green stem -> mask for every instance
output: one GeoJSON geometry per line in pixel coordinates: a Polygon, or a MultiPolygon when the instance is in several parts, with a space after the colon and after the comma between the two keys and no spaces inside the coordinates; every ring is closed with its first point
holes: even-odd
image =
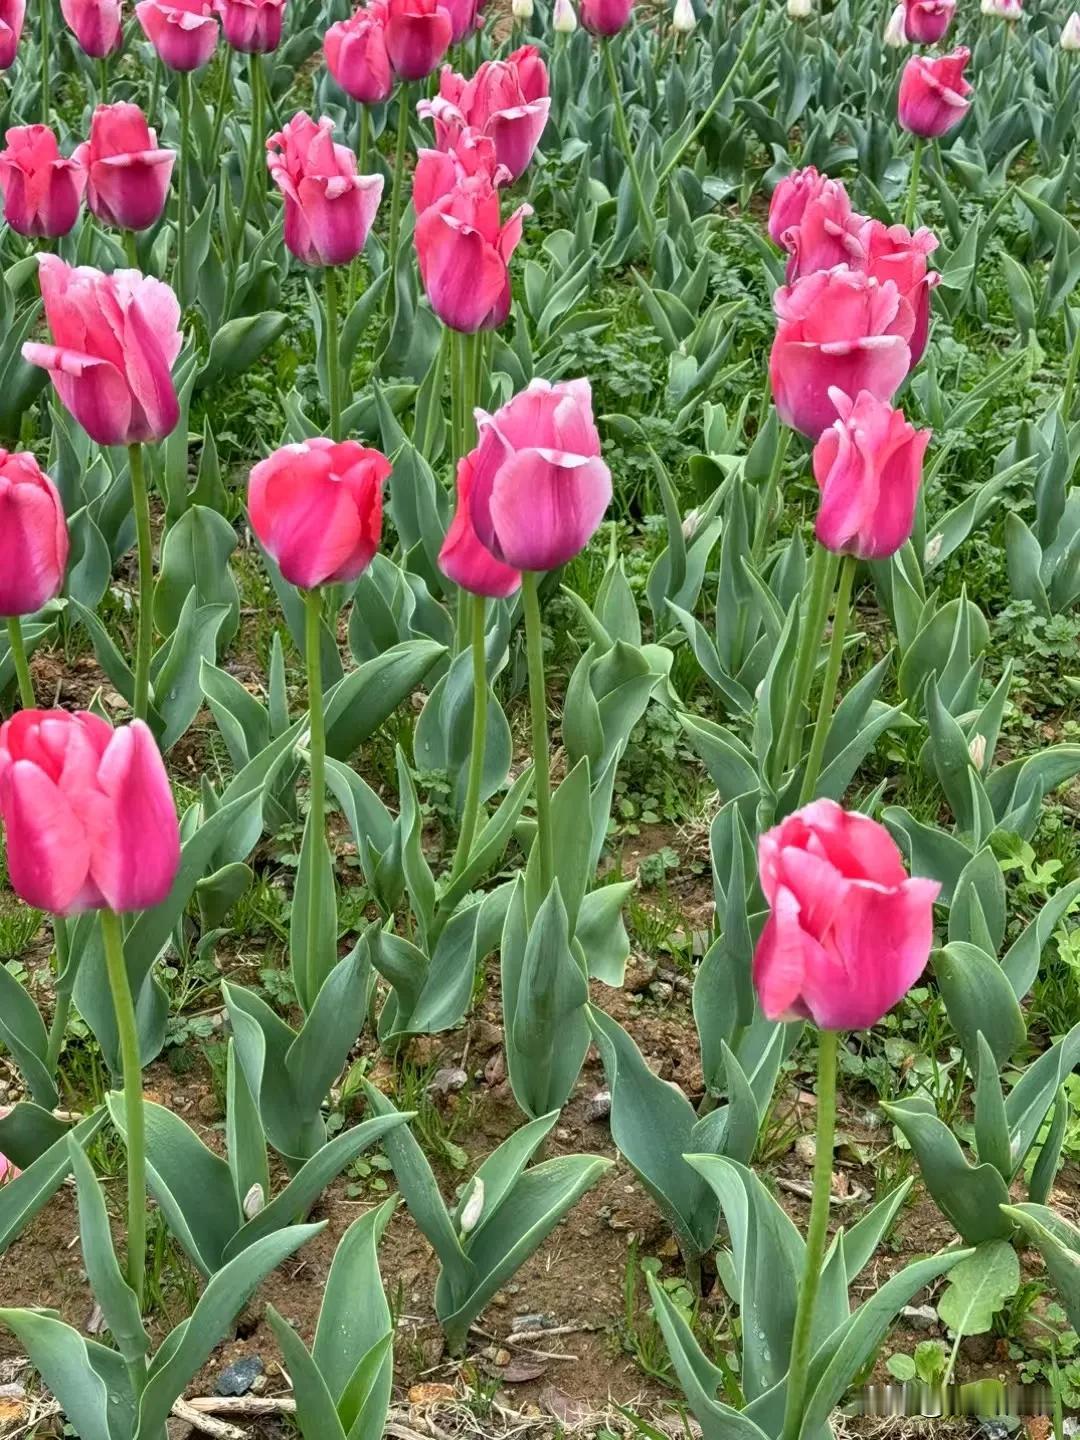
{"type": "MultiPolygon", "coordinates": [[[[309,741],[310,825],[325,825],[325,772],[326,746],[321,657],[322,613],[322,595],[317,589],[305,592],[305,650],[309,711],[309,741]]],[[[322,913],[322,868],[317,862],[312,868],[308,900],[307,953],[307,1002],[305,1008],[309,1014],[321,985],[318,964],[321,951],[318,934],[322,913]]]]}
{"type": "Polygon", "coordinates": [[[187,230],[189,141],[191,97],[191,72],[180,72],[178,76],[180,137],[178,163],[179,167],[177,187],[177,281],[181,308],[187,304],[187,230]]]}
{"type": "Polygon", "coordinates": [[[778,744],[778,753],[782,764],[795,765],[801,746],[799,740],[802,713],[812,682],[829,602],[835,583],[837,557],[820,544],[816,544],[812,561],[808,595],[800,634],[796,665],[788,706],[785,712],[778,744]]]}
{"type": "Polygon", "coordinates": [[[835,1134],[838,1031],[823,1030],[818,1033],[817,1125],[811,1208],[806,1243],[803,1273],[792,1340],[782,1440],[797,1440],[804,1415],[811,1355],[815,1303],[827,1241],[834,1138],[835,1134]]]}
{"type": "Polygon", "coordinates": [[[908,189],[905,208],[904,223],[908,230],[913,229],[916,217],[919,183],[924,142],[922,136],[915,136],[914,140],[908,189]]]}
{"type": "Polygon", "coordinates": [[[49,11],[52,0],[40,0],[39,20],[39,40],[41,51],[41,119],[43,124],[51,125],[50,104],[50,18],[49,11]]]}
{"type": "Polygon", "coordinates": [[[775,504],[780,476],[790,442],[791,430],[781,423],[779,435],[756,520],[752,549],[752,558],[756,566],[763,557],[769,534],[769,524],[775,504]]]}
{"type": "Polygon", "coordinates": [[[1074,328],[1074,336],[1066,378],[1062,396],[1061,415],[1066,424],[1070,423],[1074,395],[1080,368],[1080,309],[1078,309],[1073,320],[1074,328]]]}
{"type": "Polygon", "coordinates": [[[32,711],[36,706],[33,685],[26,654],[20,616],[7,617],[7,626],[10,648],[17,680],[21,708],[32,711]]]}
{"type": "MultiPolygon", "coordinates": [[[[453,360],[451,378],[453,430],[453,463],[455,476],[457,460],[468,453],[472,447],[473,429],[472,415],[478,382],[476,356],[482,337],[453,331],[453,360]]],[[[456,649],[459,654],[470,641],[469,593],[459,589],[457,607],[456,649]]]]}
{"type": "Polygon", "coordinates": [[[137,250],[135,231],[125,230],[122,233],[125,253],[129,268],[136,269],[140,268],[137,250]]]}
{"type": "Polygon", "coordinates": [[[473,677],[473,709],[471,747],[467,787],[457,848],[451,872],[451,883],[459,878],[469,863],[482,809],[480,796],[486,747],[487,695],[488,691],[485,653],[486,605],[484,595],[474,594],[469,597],[472,622],[471,644],[473,677]]]}
{"type": "Polygon", "coordinates": [[[257,173],[265,138],[264,134],[265,124],[263,114],[262,73],[259,54],[249,55],[249,73],[252,111],[248,153],[243,192],[236,230],[233,239],[233,266],[238,266],[241,256],[241,244],[245,231],[248,215],[254,203],[257,173]]]}
{"type": "Polygon", "coordinates": [[[538,829],[536,843],[539,847],[541,892],[544,897],[550,891],[555,872],[551,811],[549,746],[541,619],[538,592],[540,577],[536,572],[525,572],[522,577],[522,590],[525,622],[531,719],[531,738],[534,767],[534,787],[538,829]]]}
{"type": "Polygon", "coordinates": [[[208,153],[212,173],[216,173],[219,166],[219,153],[226,109],[231,87],[231,73],[232,49],[226,45],[223,50],[221,62],[221,81],[215,105],[214,123],[208,153]]]}
{"type": "Polygon", "coordinates": [[[368,106],[362,104],[360,108],[359,133],[357,150],[358,162],[358,173],[362,175],[366,173],[366,168],[370,137],[370,112],[368,106]]]}
{"type": "Polygon", "coordinates": [[[338,302],[338,279],[335,267],[326,265],[324,272],[325,300],[328,400],[331,438],[335,441],[342,440],[342,404],[340,366],[340,344],[338,302]]]}
{"type": "Polygon", "coordinates": [[[745,39],[728,72],[710,103],[691,132],[658,176],[658,190],[662,187],[665,181],[678,165],[689,148],[706,128],[722,103],[743,63],[747,57],[766,12],[768,0],[760,0],[745,39]]]}
{"type": "Polygon", "coordinates": [[[655,219],[651,207],[647,204],[636,160],[622,99],[621,88],[614,59],[612,38],[605,37],[600,41],[612,97],[617,137],[625,159],[635,196],[640,221],[644,231],[647,245],[651,248],[655,235],[655,219]]]}
{"type": "Polygon", "coordinates": [[[391,205],[389,229],[388,264],[390,271],[390,280],[388,286],[388,296],[393,297],[395,293],[394,279],[401,218],[404,174],[409,132],[409,110],[410,88],[408,82],[400,81],[397,94],[398,105],[396,150],[391,193],[391,205]]]}
{"type": "Polygon", "coordinates": [[[149,500],[140,445],[136,443],[128,447],[130,481],[137,531],[138,579],[138,618],[133,707],[135,718],[146,721],[149,703],[151,653],[153,642],[153,555],[149,500]]]}
{"type": "Polygon", "coordinates": [[[57,982],[53,1016],[48,1034],[46,1056],[46,1064],[50,1074],[55,1073],[66,1032],[71,1003],[71,980],[67,975],[70,957],[70,941],[66,920],[55,915],[52,920],[56,955],[56,968],[57,982]]]}
{"type": "Polygon", "coordinates": [[[123,1083],[128,1179],[128,1220],[127,1253],[128,1281],[142,1309],[146,1251],[146,1168],[142,1073],[136,1016],[124,953],[123,933],[119,916],[108,910],[101,910],[101,923],[108,977],[117,1024],[123,1083]]]}
{"type": "Polygon", "coordinates": [[[108,99],[109,77],[109,56],[100,57],[99,64],[99,104],[106,104],[108,99]]]}
{"type": "Polygon", "coordinates": [[[846,630],[850,607],[852,588],[857,561],[854,556],[845,555],[841,564],[833,617],[832,634],[816,721],[799,800],[800,807],[813,799],[825,750],[842,663],[846,630]]]}

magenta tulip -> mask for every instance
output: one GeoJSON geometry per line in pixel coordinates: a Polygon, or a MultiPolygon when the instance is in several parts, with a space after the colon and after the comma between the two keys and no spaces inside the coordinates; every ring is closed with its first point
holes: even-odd
{"type": "Polygon", "coordinates": [[[8,868],[12,887],[26,903],[63,917],[102,907],[121,912],[148,909],[166,900],[179,866],[180,844],[176,811],[162,759],[149,729],[140,720],[115,729],[93,713],[24,710],[0,727],[0,815],[6,831],[8,868]]]}
{"type": "Polygon", "coordinates": [[[475,594],[493,598],[505,598],[517,591],[521,584],[521,573],[497,558],[480,542],[473,523],[471,511],[472,495],[475,487],[474,468],[475,451],[458,461],[456,509],[439,554],[439,567],[445,575],[460,587],[475,594]]]}
{"type": "Polygon", "coordinates": [[[278,47],[281,38],[286,0],[214,0],[214,8],[220,19],[225,40],[232,49],[241,53],[254,54],[270,53],[278,47]]]}
{"type": "Polygon", "coordinates": [[[813,165],[792,172],[779,182],[771,195],[768,216],[768,233],[774,244],[782,247],[784,233],[799,225],[806,207],[810,200],[817,196],[826,185],[832,183],[827,176],[820,174],[813,165]]]}
{"type": "Polygon", "coordinates": [[[957,0],[904,0],[904,31],[906,40],[914,44],[936,44],[944,37],[951,23],[957,7],[957,0]]]}
{"type": "Polygon", "coordinates": [[[91,267],[71,267],[53,254],[39,255],[40,287],[53,344],[25,343],[21,351],[26,360],[49,371],[59,398],[91,438],[101,445],[123,445],[166,438],[176,426],[180,411],[170,370],[182,346],[179,305],[170,286],[133,270],[119,270],[107,275],[91,267]]]}
{"type": "Polygon", "coordinates": [[[408,81],[421,79],[430,74],[444,57],[451,42],[453,23],[448,9],[437,0],[388,0],[386,31],[386,46],[391,65],[399,78],[408,81]]]}
{"type": "Polygon", "coordinates": [[[870,219],[865,222],[859,238],[865,255],[858,267],[879,281],[892,280],[913,311],[916,323],[909,341],[912,369],[922,357],[928,340],[932,291],[941,280],[940,273],[929,270],[928,257],[938,246],[937,237],[925,226],[912,233],[902,225],[886,226],[878,220],[870,219]]]}
{"type": "Polygon", "coordinates": [[[60,8],[65,21],[84,53],[90,57],[99,59],[107,57],[119,49],[122,41],[122,23],[121,0],[60,0],[60,8]]]}
{"type": "Polygon", "coordinates": [[[843,265],[859,266],[865,252],[859,236],[866,219],[852,210],[850,199],[842,182],[825,179],[815,194],[808,198],[799,221],[783,232],[780,243],[791,253],[786,272],[788,285],[801,276],[843,265]]]}
{"type": "Polygon", "coordinates": [[[890,400],[909,371],[910,357],[909,341],[915,326],[914,312],[892,281],[881,283],[867,275],[843,266],[802,277],[791,286],[778,288],[773,299],[779,321],[770,357],[770,381],[781,420],[814,441],[838,416],[829,392],[835,388],[850,396],[866,390],[882,401],[890,400]]]}
{"type": "Polygon", "coordinates": [[[104,224],[130,230],[144,230],[156,224],[163,214],[176,155],[174,151],[158,147],[156,135],[140,108],[131,102],[97,106],[92,116],[89,140],[78,147],[73,158],[86,167],[87,176],[87,203],[93,214],[104,224]]]}
{"type": "Polygon", "coordinates": [[[322,436],[301,443],[285,445],[254,466],[249,479],[248,508],[252,528],[265,550],[275,559],[286,581],[308,591],[325,584],[348,583],[356,579],[374,558],[381,536],[383,486],[392,469],[384,454],[351,441],[336,443],[322,436]]]}
{"type": "Polygon", "coordinates": [[[34,614],[62,592],[69,550],[68,528],[61,499],[50,478],[42,470],[32,453],[0,451],[0,618],[34,614]]]}
{"type": "Polygon", "coordinates": [[[581,0],[579,10],[582,22],[587,29],[594,34],[609,37],[616,35],[628,24],[632,13],[634,0],[581,0]]]}
{"type": "Polygon", "coordinates": [[[333,121],[326,116],[317,122],[302,111],[267,141],[267,162],[272,177],[285,198],[284,238],[288,250],[302,262],[315,267],[347,264],[362,252],[379,205],[383,187],[382,175],[359,176],[354,152],[333,141],[333,121]]]}
{"type": "Polygon", "coordinates": [[[483,0],[440,0],[451,18],[451,44],[459,44],[469,37],[474,31],[482,26],[481,12],[483,0]]]}
{"type": "Polygon", "coordinates": [[[908,877],[897,847],[883,826],[861,814],[847,812],[831,800],[819,799],[801,809],[761,836],[758,843],[759,878],[770,912],[754,953],[753,978],[762,1010],[769,1020],[811,1019],[821,1029],[861,1029],[873,1026],[910,990],[924,970],[933,941],[933,905],[941,887],[935,880],[908,877]]]}
{"type": "Polygon", "coordinates": [[[207,64],[215,49],[218,37],[218,21],[213,12],[212,0],[140,0],[134,8],[141,27],[163,63],[172,70],[184,72],[196,70],[207,64]]]}
{"type": "Polygon", "coordinates": [[[417,107],[419,114],[433,119],[437,146],[443,151],[456,148],[465,132],[469,129],[492,139],[497,162],[504,167],[511,181],[519,178],[530,164],[547,122],[550,106],[547,69],[535,46],[523,46],[504,61],[484,62],[470,81],[446,66],[441,71],[439,93],[434,99],[421,101],[417,107]]]}
{"type": "MultiPolygon", "coordinates": [[[[0,1186],[18,1178],[21,1172],[4,1154],[0,1152],[0,1186]]],[[[5,1118],[10,1111],[10,1107],[0,1107],[0,1119],[5,1118]]]]}
{"type": "Polygon", "coordinates": [[[6,133],[6,147],[0,154],[0,189],[3,193],[4,217],[12,229],[27,237],[57,237],[69,233],[77,219],[86,182],[86,170],[79,159],[62,157],[54,132],[44,124],[10,128],[6,133]]]}
{"type": "Polygon", "coordinates": [[[972,88],[962,75],[971,53],[966,47],[959,47],[948,55],[937,57],[915,56],[906,63],[901,79],[898,101],[898,117],[901,127],[922,138],[937,138],[956,127],[963,119],[970,107],[972,88]]]}
{"type": "Polygon", "coordinates": [[[0,71],[6,70],[14,63],[24,23],[26,6],[25,0],[0,0],[0,71]]]}
{"type": "Polygon", "coordinates": [[[393,74],[386,45],[386,27],[388,12],[386,0],[372,0],[368,5],[357,10],[349,19],[338,22],[328,29],[324,38],[324,53],[328,69],[341,89],[352,98],[365,105],[381,104],[388,99],[393,90],[393,74]]]}

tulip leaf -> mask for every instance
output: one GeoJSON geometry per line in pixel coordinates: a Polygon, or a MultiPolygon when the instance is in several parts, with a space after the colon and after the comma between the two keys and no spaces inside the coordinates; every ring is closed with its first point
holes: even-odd
{"type": "Polygon", "coordinates": [[[339,1418],[335,1403],[318,1365],[292,1326],[270,1305],[267,1310],[267,1319],[280,1349],[296,1400],[296,1421],[304,1440],[346,1440],[346,1432],[339,1418]]]}
{"type": "Polygon", "coordinates": [[[105,1322],[125,1362],[135,1364],[150,1351],[150,1342],[142,1321],[138,1298],[123,1275],[116,1257],[103,1193],[89,1161],[80,1143],[69,1135],[68,1141],[70,1161],[76,1180],[82,1256],[91,1290],[101,1310],[105,1322]]]}
{"type": "Polygon", "coordinates": [[[135,1401],[125,1363],[119,1353],[83,1336],[48,1311],[0,1308],[0,1323],[12,1330],[51,1393],[78,1428],[80,1440],[109,1440],[134,1434],[135,1401]]]}
{"type": "Polygon", "coordinates": [[[952,1222],[966,1243],[976,1245],[988,1240],[1007,1237],[1010,1227],[1001,1215],[1000,1206],[1009,1202],[1008,1187],[996,1168],[987,1162],[972,1166],[967,1160],[953,1132],[938,1118],[929,1102],[916,1098],[883,1105],[886,1113],[907,1139],[918,1161],[924,1182],[942,1213],[952,1222]]]}
{"type": "Polygon", "coordinates": [[[1023,1015],[1007,977],[996,960],[975,945],[954,941],[934,954],[934,970],[950,1020],[960,1039],[969,1068],[973,1074],[977,1073],[979,1052],[978,1035],[983,1034],[998,1066],[1002,1066],[1025,1041],[1027,1030],[1023,1015]]]}
{"type": "Polygon", "coordinates": [[[1024,1203],[1003,1206],[1004,1214],[1019,1226],[1030,1243],[1034,1244],[1042,1256],[1056,1291],[1073,1327],[1080,1327],[1080,1230],[1043,1205],[1024,1203]]]}
{"type": "Polygon", "coordinates": [[[17,1064],[36,1103],[46,1110],[52,1110],[59,1102],[58,1091],[47,1060],[48,1038],[41,1016],[28,991],[4,964],[0,961],[0,1039],[17,1064]]]}
{"type": "MultiPolygon", "coordinates": [[[[357,1357],[366,1357],[392,1333],[393,1322],[380,1277],[377,1250],[397,1203],[396,1195],[354,1221],[339,1242],[325,1286],[311,1354],[339,1408],[354,1378],[357,1357]]],[[[380,1364],[377,1379],[364,1406],[375,1415],[380,1409],[378,1434],[390,1396],[392,1376],[392,1353],[388,1351],[380,1364]]],[[[357,1416],[341,1416],[346,1427],[351,1428],[357,1416]]]]}
{"type": "Polygon", "coordinates": [[[69,1137],[80,1144],[88,1143],[103,1123],[106,1111],[102,1107],[70,1130],[66,1131],[35,1159],[22,1168],[21,1174],[0,1186],[0,1256],[23,1229],[52,1197],[70,1169],[69,1137]]]}

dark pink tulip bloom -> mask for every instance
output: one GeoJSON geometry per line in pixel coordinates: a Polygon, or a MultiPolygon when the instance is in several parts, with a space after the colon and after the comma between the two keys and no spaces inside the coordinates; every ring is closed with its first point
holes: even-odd
{"type": "Polygon", "coordinates": [[[61,499],[50,478],[41,469],[33,454],[0,450],[0,616],[9,617],[33,614],[59,595],[63,586],[69,550],[68,528],[61,499]]]}
{"type": "Polygon", "coordinates": [[[808,198],[798,223],[788,228],[781,237],[781,243],[790,253],[786,274],[788,285],[801,276],[840,265],[858,266],[865,256],[859,234],[867,219],[852,211],[850,199],[842,182],[827,179],[812,197],[808,198]]]}
{"type": "Polygon", "coordinates": [[[4,199],[4,218],[13,229],[27,237],[55,237],[67,234],[75,224],[86,183],[86,172],[79,159],[62,157],[54,132],[44,124],[10,128],[6,133],[6,147],[0,154],[0,186],[4,199]]]}
{"type": "Polygon", "coordinates": [[[180,841],[175,807],[162,759],[148,727],[140,720],[116,729],[90,712],[20,711],[0,729],[0,814],[6,830],[8,867],[12,886],[25,902],[61,917],[103,907],[122,912],[149,909],[166,900],[179,867],[180,841]]]}
{"type": "Polygon", "coordinates": [[[600,36],[609,37],[616,35],[628,24],[632,13],[634,0],[582,0],[579,9],[582,22],[589,31],[600,36]]]}
{"type": "Polygon", "coordinates": [[[350,148],[333,142],[333,121],[326,116],[317,122],[301,111],[281,131],[267,140],[268,168],[285,199],[284,239],[288,250],[305,264],[319,266],[347,264],[362,252],[382,195],[383,176],[358,176],[356,157],[350,148]]]}
{"type": "Polygon", "coordinates": [[[119,49],[122,39],[122,17],[120,0],[61,0],[61,11],[64,19],[84,53],[93,58],[105,58],[119,49]]]}
{"type": "Polygon", "coordinates": [[[768,217],[768,233],[774,244],[782,246],[784,233],[800,224],[806,205],[828,184],[842,182],[832,182],[812,165],[793,171],[778,183],[771,196],[768,217]]]}
{"type": "Polygon", "coordinates": [[[459,44],[482,25],[481,11],[483,0],[441,0],[451,18],[451,44],[459,44]]]}
{"type": "Polygon", "coordinates": [[[886,227],[882,222],[872,219],[866,221],[860,237],[865,254],[859,267],[879,281],[893,280],[900,293],[911,305],[915,318],[915,325],[909,341],[912,369],[918,363],[925,351],[928,340],[932,291],[940,281],[940,273],[929,270],[928,257],[938,246],[938,238],[925,226],[912,233],[902,225],[886,227]]]}
{"type": "Polygon", "coordinates": [[[909,371],[909,342],[916,321],[911,307],[891,280],[881,283],[867,275],[843,266],[802,277],[791,286],[778,289],[773,298],[779,322],[770,357],[770,376],[774,398],[781,420],[814,441],[838,416],[829,392],[835,388],[850,396],[866,389],[880,400],[890,400],[909,371]]]}
{"type": "Polygon", "coordinates": [[[937,138],[956,127],[963,119],[969,107],[972,88],[962,74],[971,56],[967,47],[959,47],[948,55],[937,57],[915,56],[906,63],[901,79],[898,101],[898,116],[901,127],[922,138],[937,138]]]}
{"type": "Polygon", "coordinates": [[[231,48],[241,53],[270,53],[280,44],[286,0],[214,0],[214,7],[220,19],[225,40],[231,48]]]}
{"type": "Polygon", "coordinates": [[[446,66],[441,71],[439,93],[434,99],[421,101],[417,107],[419,115],[433,118],[437,145],[440,150],[455,149],[467,129],[491,138],[498,164],[504,166],[512,181],[520,177],[531,161],[546,125],[550,106],[547,69],[535,46],[523,46],[504,61],[484,62],[470,81],[446,66]]]}
{"type": "Polygon", "coordinates": [[[949,28],[957,7],[957,0],[904,0],[904,37],[912,44],[936,44],[943,38],[949,28]]]}
{"type": "Polygon", "coordinates": [[[0,0],[0,71],[10,68],[15,59],[25,19],[25,0],[0,0]]]}
{"type": "Polygon", "coordinates": [[[522,582],[520,572],[498,559],[479,541],[471,516],[471,498],[474,487],[474,453],[459,459],[457,473],[457,505],[439,556],[439,566],[444,574],[462,588],[476,594],[494,598],[504,598],[516,592],[522,582]]]}
{"type": "Polygon", "coordinates": [[[61,401],[94,442],[107,446],[165,439],[175,427],[180,413],[171,370],[181,348],[180,309],[171,287],[134,270],[117,270],[108,275],[89,267],[71,267],[53,254],[39,255],[40,287],[53,344],[25,343],[21,352],[27,361],[48,370],[61,401]]]}
{"type": "Polygon", "coordinates": [[[132,230],[144,230],[156,224],[164,210],[176,155],[174,151],[158,147],[156,136],[139,107],[131,103],[120,103],[98,106],[93,113],[89,140],[77,148],[74,158],[87,168],[87,201],[89,208],[104,224],[132,230]]]}
{"type": "Polygon", "coordinates": [[[383,486],[392,466],[383,454],[350,441],[335,443],[321,436],[302,443],[283,446],[251,469],[248,497],[249,517],[255,534],[290,583],[304,589],[354,581],[373,560],[381,537],[383,486]]]}
{"type": "Polygon", "coordinates": [[[390,62],[397,76],[406,81],[421,79],[430,74],[444,57],[451,42],[453,23],[449,10],[437,0],[388,0],[386,46],[390,62]]]}
{"type": "Polygon", "coordinates": [[[324,38],[324,54],[330,73],[344,92],[362,104],[373,105],[382,103],[388,99],[393,89],[393,76],[386,44],[386,27],[388,12],[386,0],[372,0],[367,6],[359,9],[348,19],[331,25],[324,38]]]}
{"type": "Polygon", "coordinates": [[[213,12],[211,0],[139,0],[135,8],[140,25],[164,64],[174,71],[193,71],[203,67],[210,60],[218,40],[218,21],[213,12]]]}

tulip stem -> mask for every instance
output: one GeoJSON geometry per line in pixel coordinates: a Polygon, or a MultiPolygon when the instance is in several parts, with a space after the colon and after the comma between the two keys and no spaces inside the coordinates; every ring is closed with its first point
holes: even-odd
{"type": "Polygon", "coordinates": [[[524,609],[531,718],[531,738],[534,766],[534,787],[537,821],[536,843],[539,847],[541,894],[547,896],[554,880],[554,847],[551,819],[550,762],[542,630],[538,591],[540,577],[536,572],[525,571],[522,576],[522,593],[524,609]]]}
{"type": "Polygon", "coordinates": [[[138,256],[135,232],[131,230],[122,230],[123,243],[126,259],[129,267],[136,270],[140,268],[138,256]]]}
{"type": "Polygon", "coordinates": [[[600,41],[612,97],[617,137],[627,165],[647,246],[651,250],[655,237],[655,218],[651,207],[647,204],[630,134],[622,98],[620,82],[615,63],[612,38],[606,37],[600,41]]]}
{"type": "Polygon", "coordinates": [[[833,708],[841,667],[855,571],[857,562],[855,556],[845,555],[841,564],[833,616],[832,634],[817,716],[800,794],[799,805],[805,805],[814,798],[832,718],[833,708]]]}
{"type": "Polygon", "coordinates": [[[776,499],[780,476],[791,438],[791,430],[785,425],[781,424],[766,483],[760,502],[760,508],[756,519],[754,536],[752,546],[752,559],[755,565],[759,563],[764,554],[769,534],[769,524],[776,499]]]}
{"type": "Polygon", "coordinates": [[[803,711],[812,682],[821,643],[830,598],[834,590],[838,560],[835,554],[819,544],[815,544],[805,613],[800,633],[795,672],[788,704],[785,712],[777,749],[780,765],[795,766],[801,751],[801,728],[803,711]]]}
{"type": "Polygon", "coordinates": [[[149,705],[151,651],[153,642],[153,552],[149,500],[140,445],[136,443],[128,446],[130,483],[137,530],[138,583],[138,624],[135,663],[133,708],[135,718],[146,721],[149,705]]]}
{"type": "Polygon", "coordinates": [[[191,96],[191,72],[182,71],[178,74],[179,100],[179,169],[177,187],[177,288],[182,309],[186,306],[188,299],[187,272],[187,242],[188,162],[191,96]]]}
{"type": "Polygon", "coordinates": [[[21,708],[27,710],[33,710],[36,704],[32,680],[27,659],[20,616],[10,616],[7,620],[7,626],[10,650],[17,680],[21,708]]]}
{"type": "Polygon", "coordinates": [[[905,206],[904,223],[907,229],[911,230],[914,226],[917,210],[918,192],[924,141],[921,136],[915,136],[912,155],[909,182],[905,206]]]}
{"type": "Polygon", "coordinates": [[[241,245],[246,227],[248,214],[254,203],[257,173],[261,149],[265,139],[264,130],[261,57],[253,52],[249,57],[249,79],[251,98],[251,124],[248,153],[244,184],[237,226],[233,239],[233,267],[239,266],[241,257],[241,245]]]}
{"type": "Polygon", "coordinates": [[[52,921],[56,959],[56,989],[53,1015],[47,1039],[46,1064],[50,1074],[55,1072],[66,1033],[71,1003],[72,978],[68,975],[70,956],[70,942],[66,920],[59,916],[53,916],[52,921]]]}
{"type": "Polygon", "coordinates": [[[340,364],[339,306],[338,279],[335,267],[329,264],[324,270],[326,331],[325,338],[327,362],[328,403],[331,437],[336,443],[342,439],[342,404],[340,364]]]}
{"type": "Polygon", "coordinates": [[[229,46],[225,46],[221,58],[221,81],[216,102],[214,122],[209,149],[209,163],[211,172],[216,172],[219,167],[219,151],[226,107],[231,86],[231,71],[232,51],[229,46]]]}
{"type": "Polygon", "coordinates": [[[1062,397],[1061,414],[1066,425],[1070,422],[1077,379],[1080,374],[1080,308],[1073,317],[1074,334],[1069,363],[1062,397]]]}
{"type": "Polygon", "coordinates": [[[99,62],[99,103],[103,105],[107,103],[108,99],[109,75],[109,56],[103,56],[99,62]]]}
{"type": "Polygon", "coordinates": [[[457,847],[450,877],[451,885],[464,872],[469,862],[482,808],[480,799],[486,749],[487,693],[487,678],[485,645],[486,625],[486,604],[484,595],[474,594],[469,597],[471,613],[471,640],[473,683],[473,709],[470,759],[467,786],[457,847]]]}
{"type": "Polygon", "coordinates": [[[370,138],[370,113],[367,104],[361,104],[360,109],[358,142],[357,144],[358,174],[365,175],[370,138]]]}
{"type": "Polygon", "coordinates": [[[52,0],[40,0],[40,11],[39,41],[41,50],[41,116],[43,125],[51,125],[50,107],[50,22],[49,10],[52,0]]]}
{"type": "Polygon", "coordinates": [[[818,1034],[817,1121],[811,1207],[806,1242],[802,1282],[800,1287],[790,1356],[782,1440],[796,1440],[803,1420],[810,1367],[815,1304],[827,1241],[836,1115],[836,1096],[838,1031],[821,1029],[818,1034]]]}
{"type": "MultiPolygon", "coordinates": [[[[318,588],[304,592],[305,614],[305,657],[307,677],[309,714],[309,769],[310,803],[308,824],[325,829],[325,785],[326,742],[321,657],[322,623],[322,596],[318,588]]],[[[323,908],[322,885],[322,867],[317,857],[311,869],[308,900],[307,947],[306,967],[307,991],[304,1007],[309,1014],[321,986],[318,964],[322,949],[319,933],[323,908]]]]}
{"type": "Polygon", "coordinates": [[[127,1259],[128,1283],[135,1294],[141,1311],[143,1301],[146,1246],[146,1170],[142,1072],[136,1015],[125,958],[122,927],[119,915],[107,909],[100,912],[107,972],[116,1020],[122,1070],[128,1177],[128,1212],[127,1259]]]}
{"type": "Polygon", "coordinates": [[[391,192],[391,206],[389,228],[388,265],[390,273],[388,292],[390,308],[395,308],[395,271],[401,219],[403,183],[409,132],[409,102],[410,88],[407,81],[400,81],[397,94],[398,108],[396,149],[391,192]]]}

